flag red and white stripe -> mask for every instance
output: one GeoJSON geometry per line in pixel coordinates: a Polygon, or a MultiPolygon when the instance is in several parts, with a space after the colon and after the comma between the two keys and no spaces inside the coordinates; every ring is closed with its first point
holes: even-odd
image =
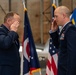
{"type": "Polygon", "coordinates": [[[48,61],[47,60],[46,71],[46,75],[57,75],[57,70],[58,66],[57,68],[58,60],[58,56],[57,51],[55,47],[52,43],[52,39],[50,39],[49,46],[48,61]]]}

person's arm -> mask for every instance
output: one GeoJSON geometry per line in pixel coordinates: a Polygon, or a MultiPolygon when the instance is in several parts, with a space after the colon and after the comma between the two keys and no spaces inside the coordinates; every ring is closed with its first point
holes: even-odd
{"type": "Polygon", "coordinates": [[[51,37],[54,45],[58,50],[59,48],[59,38],[58,29],[57,31],[50,33],[50,37],[51,37]]]}
{"type": "Polygon", "coordinates": [[[14,42],[15,44],[15,40],[18,39],[18,34],[16,32],[12,31],[10,31],[6,36],[6,34],[1,28],[0,30],[0,48],[3,49],[7,49],[11,47],[14,42]]]}
{"type": "Polygon", "coordinates": [[[52,38],[54,46],[58,49],[59,49],[59,36],[58,32],[59,34],[59,29],[57,25],[56,21],[53,20],[51,27],[51,30],[49,31],[50,35],[51,39],[52,38]]]}
{"type": "Polygon", "coordinates": [[[11,47],[13,43],[15,43],[18,38],[19,37],[17,33],[16,33],[18,29],[19,23],[20,22],[16,21],[10,26],[10,31],[6,34],[3,28],[0,28],[0,48],[3,49],[7,49],[11,47]]]}

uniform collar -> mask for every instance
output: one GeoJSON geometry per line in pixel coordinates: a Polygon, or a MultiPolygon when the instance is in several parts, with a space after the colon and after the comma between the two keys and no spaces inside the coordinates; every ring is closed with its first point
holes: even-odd
{"type": "Polygon", "coordinates": [[[63,27],[62,28],[62,29],[69,23],[71,22],[69,21],[66,23],[65,23],[63,27]]]}
{"type": "Polygon", "coordinates": [[[67,22],[63,27],[61,30],[60,35],[65,31],[68,25],[68,24],[72,24],[72,22],[67,22]]]}

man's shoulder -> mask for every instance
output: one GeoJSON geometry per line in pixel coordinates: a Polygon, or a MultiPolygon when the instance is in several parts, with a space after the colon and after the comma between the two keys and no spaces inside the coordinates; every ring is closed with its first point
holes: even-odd
{"type": "Polygon", "coordinates": [[[70,28],[76,29],[76,26],[71,23],[73,22],[71,22],[67,24],[66,29],[67,30],[70,28]]]}
{"type": "Polygon", "coordinates": [[[5,29],[1,26],[3,25],[0,25],[0,31],[3,30],[5,29]]]}
{"type": "Polygon", "coordinates": [[[0,34],[7,33],[6,29],[5,29],[3,25],[4,24],[0,25],[0,34]]]}
{"type": "Polygon", "coordinates": [[[70,23],[69,25],[68,23],[68,27],[67,25],[65,32],[76,32],[76,26],[70,23]]]}
{"type": "Polygon", "coordinates": [[[72,28],[76,29],[76,26],[72,24],[68,24],[68,27],[66,28],[72,28]]]}

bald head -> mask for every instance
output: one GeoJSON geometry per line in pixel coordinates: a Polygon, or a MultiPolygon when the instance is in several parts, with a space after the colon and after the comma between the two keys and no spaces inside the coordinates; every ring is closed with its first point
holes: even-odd
{"type": "Polygon", "coordinates": [[[69,9],[65,6],[60,6],[58,7],[57,7],[55,11],[61,13],[59,14],[64,14],[62,13],[66,14],[67,17],[70,17],[71,13],[69,9]]]}
{"type": "Polygon", "coordinates": [[[68,22],[70,21],[70,10],[65,6],[60,6],[56,8],[54,12],[54,20],[56,21],[57,25],[61,25],[62,26],[68,22]]]}

